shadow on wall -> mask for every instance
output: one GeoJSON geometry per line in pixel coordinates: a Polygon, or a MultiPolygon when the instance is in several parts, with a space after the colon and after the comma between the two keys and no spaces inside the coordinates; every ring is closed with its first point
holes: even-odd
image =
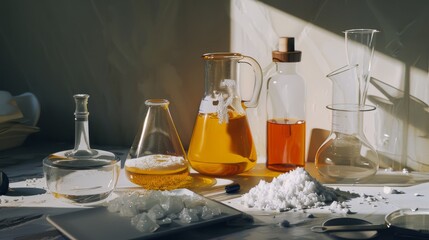
{"type": "Polygon", "coordinates": [[[388,0],[374,1],[320,0],[313,1],[305,0],[298,4],[293,0],[261,0],[261,2],[293,15],[342,37],[344,36],[343,31],[347,29],[360,28],[371,28],[381,30],[377,35],[376,51],[380,52],[399,60],[411,66],[417,67],[426,71],[428,67],[427,58],[421,58],[428,54],[429,31],[426,31],[429,20],[429,2],[416,0],[406,1],[394,1],[388,0]]]}
{"type": "Polygon", "coordinates": [[[190,0],[178,1],[136,0],[114,1],[57,1],[19,2],[11,0],[0,2],[0,89],[8,91],[15,95],[25,92],[33,92],[41,102],[41,115],[39,123],[41,131],[37,138],[59,141],[74,141],[74,103],[72,95],[78,93],[86,93],[91,95],[89,101],[91,142],[95,144],[116,145],[130,147],[144,115],[144,100],[150,98],[166,98],[171,101],[170,109],[184,146],[188,145],[201,98],[204,90],[203,62],[200,57],[204,52],[228,51],[230,46],[229,1],[206,1],[190,0]]]}
{"type": "MultiPolygon", "coordinates": [[[[375,1],[320,0],[313,1],[305,0],[299,4],[292,0],[261,0],[261,2],[313,24],[342,37],[344,29],[363,28],[372,28],[382,30],[378,33],[375,48],[377,52],[403,63],[405,70],[400,82],[401,90],[393,87],[386,83],[376,79],[371,80],[372,86],[381,93],[383,97],[369,96],[369,100],[378,106],[376,123],[376,145],[381,161],[381,167],[391,167],[397,171],[406,166],[414,170],[429,171],[428,153],[429,135],[429,92],[421,88],[427,89],[429,85],[427,76],[429,63],[429,34],[427,30],[429,2],[423,1],[391,1],[387,0],[375,1]],[[423,72],[424,78],[413,77],[412,68],[423,72]]],[[[309,140],[311,145],[321,140],[317,138],[309,140]]],[[[312,133],[312,137],[316,135],[320,138],[318,130],[312,133]]],[[[312,155],[311,148],[308,156],[312,155]]]]}

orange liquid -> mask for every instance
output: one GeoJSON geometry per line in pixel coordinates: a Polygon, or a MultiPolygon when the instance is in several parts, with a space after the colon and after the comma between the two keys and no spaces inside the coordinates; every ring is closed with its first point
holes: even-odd
{"type": "Polygon", "coordinates": [[[269,170],[280,171],[284,172],[292,170],[298,167],[304,167],[305,163],[305,130],[306,126],[305,121],[293,119],[271,119],[267,121],[267,161],[266,165],[269,170]]]}
{"type": "Polygon", "coordinates": [[[188,165],[183,168],[170,171],[144,170],[132,167],[125,167],[125,171],[126,175],[130,181],[136,184],[141,186],[145,189],[150,190],[169,190],[187,187],[192,179],[189,174],[188,165]]]}
{"type": "Polygon", "coordinates": [[[188,159],[192,167],[201,174],[216,176],[228,176],[238,174],[248,170],[255,166],[257,157],[255,148],[247,119],[245,115],[236,115],[230,114],[229,119],[229,123],[225,123],[219,124],[219,120],[216,114],[200,114],[197,117],[188,152],[188,159]]]}

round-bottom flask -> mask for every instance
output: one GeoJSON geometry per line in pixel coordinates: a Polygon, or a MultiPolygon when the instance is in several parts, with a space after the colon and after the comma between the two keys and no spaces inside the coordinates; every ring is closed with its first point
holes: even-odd
{"type": "Polygon", "coordinates": [[[378,158],[377,153],[365,137],[362,127],[363,117],[363,113],[375,109],[375,107],[366,105],[362,106],[351,104],[337,104],[328,106],[328,109],[332,110],[332,129],[330,135],[320,147],[316,154],[315,161],[316,167],[320,175],[328,181],[347,183],[355,183],[364,181],[364,179],[374,175],[378,169],[378,158]]]}
{"type": "Polygon", "coordinates": [[[89,112],[87,106],[89,95],[85,94],[76,94],[74,97],[76,105],[75,116],[75,145],[73,149],[58,152],[51,154],[43,160],[43,165],[44,175],[48,189],[54,196],[72,203],[83,204],[92,204],[106,199],[114,190],[117,182],[120,170],[120,159],[113,153],[106,151],[90,148],[89,138],[88,121],[89,112]]]}
{"type": "Polygon", "coordinates": [[[168,190],[186,187],[191,181],[189,174],[189,165],[181,142],[168,108],[170,101],[163,99],[149,99],[144,102],[148,110],[145,118],[130,150],[125,165],[125,173],[130,181],[146,189],[157,190],[168,190]]]}

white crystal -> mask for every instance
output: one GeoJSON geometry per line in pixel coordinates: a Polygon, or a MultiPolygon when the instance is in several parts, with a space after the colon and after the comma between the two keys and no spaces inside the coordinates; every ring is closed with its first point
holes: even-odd
{"type": "Polygon", "coordinates": [[[159,200],[164,198],[164,197],[160,191],[151,191],[147,193],[140,196],[138,205],[138,209],[141,211],[148,210],[161,201],[159,200]]]}
{"type": "Polygon", "coordinates": [[[205,220],[213,218],[214,214],[213,216],[213,211],[209,208],[206,206],[205,205],[202,209],[201,218],[205,220]]]}
{"type": "Polygon", "coordinates": [[[134,205],[124,204],[120,206],[119,213],[120,216],[128,217],[132,217],[138,214],[138,211],[134,205]]]}
{"type": "Polygon", "coordinates": [[[179,216],[180,222],[188,224],[192,222],[195,222],[199,220],[198,216],[193,212],[189,211],[189,209],[188,208],[184,208],[180,213],[179,216]]]}
{"type": "Polygon", "coordinates": [[[121,208],[122,204],[119,199],[120,198],[116,198],[109,202],[108,206],[107,208],[109,212],[119,212],[120,210],[120,206],[121,208]]]}
{"type": "Polygon", "coordinates": [[[166,214],[165,210],[158,204],[156,204],[147,212],[148,216],[153,220],[157,220],[163,218],[166,214]]]}
{"type": "Polygon", "coordinates": [[[196,208],[198,206],[202,206],[206,205],[206,202],[204,198],[197,196],[189,196],[187,195],[183,197],[183,202],[186,208],[196,208]]]}
{"type": "Polygon", "coordinates": [[[181,198],[177,196],[171,196],[167,198],[161,203],[162,208],[166,211],[166,214],[178,213],[183,209],[184,205],[184,204],[181,198]]]}
{"type": "Polygon", "coordinates": [[[167,217],[173,220],[179,218],[179,214],[177,213],[170,213],[172,214],[168,214],[167,217]]]}
{"type": "Polygon", "coordinates": [[[138,215],[140,216],[138,220],[138,221],[133,220],[135,221],[135,225],[136,229],[142,232],[153,232],[157,230],[160,226],[149,217],[147,213],[143,213],[138,215]]]}
{"type": "Polygon", "coordinates": [[[172,219],[171,219],[167,217],[156,221],[156,223],[160,225],[164,225],[172,223],[172,219]]]}
{"type": "Polygon", "coordinates": [[[222,213],[220,208],[218,207],[214,207],[213,209],[212,207],[213,216],[218,216],[222,214],[220,213],[222,213]]]}

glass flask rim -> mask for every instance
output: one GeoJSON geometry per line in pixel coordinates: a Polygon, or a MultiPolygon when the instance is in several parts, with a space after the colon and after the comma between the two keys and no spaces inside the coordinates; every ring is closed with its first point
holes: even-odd
{"type": "Polygon", "coordinates": [[[376,109],[376,107],[372,105],[365,105],[355,104],[349,103],[351,104],[345,103],[341,103],[339,104],[335,104],[327,105],[326,108],[330,110],[348,112],[367,112],[372,111],[376,109]]]}
{"type": "Polygon", "coordinates": [[[326,75],[326,77],[331,78],[329,77],[335,76],[342,73],[346,72],[346,71],[354,69],[358,67],[358,64],[355,64],[351,65],[346,65],[337,69],[326,75]]]}
{"type": "Polygon", "coordinates": [[[88,94],[83,94],[79,93],[81,94],[75,94],[74,93],[73,98],[83,99],[88,98],[91,96],[88,94]]]}
{"type": "Polygon", "coordinates": [[[149,99],[145,100],[145,105],[148,106],[162,106],[169,105],[169,100],[165,99],[149,99]]]}
{"type": "Polygon", "coordinates": [[[74,170],[81,171],[88,170],[87,168],[83,168],[78,166],[72,167],[58,166],[53,163],[53,161],[58,160],[70,161],[81,160],[94,160],[94,161],[98,160],[102,160],[111,163],[99,167],[99,169],[109,168],[110,167],[122,162],[120,157],[115,155],[114,159],[94,158],[89,157],[81,158],[66,158],[66,159],[59,157],[50,159],[49,157],[53,155],[44,158],[42,162],[44,167],[47,167],[51,169],[61,169],[74,170]]]}
{"type": "Polygon", "coordinates": [[[206,53],[202,55],[202,58],[205,60],[214,60],[231,59],[239,59],[243,58],[243,55],[239,53],[233,52],[214,52],[210,53],[206,53]]]}
{"type": "Polygon", "coordinates": [[[369,29],[360,28],[356,29],[352,29],[344,30],[343,33],[348,34],[350,33],[359,34],[376,33],[380,32],[379,30],[375,29],[369,29]]]}

